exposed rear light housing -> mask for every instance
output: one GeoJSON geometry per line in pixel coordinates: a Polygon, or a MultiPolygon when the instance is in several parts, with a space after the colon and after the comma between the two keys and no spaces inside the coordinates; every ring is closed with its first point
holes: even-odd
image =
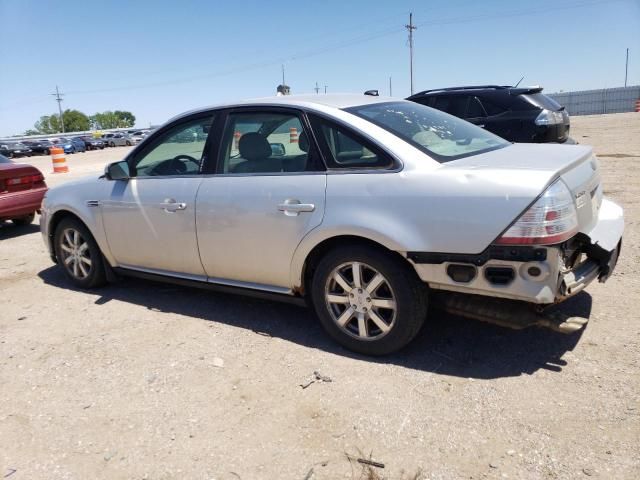
{"type": "Polygon", "coordinates": [[[564,242],[573,236],[578,232],[578,221],[576,208],[570,190],[561,180],[557,180],[537,199],[535,203],[524,212],[512,226],[508,228],[496,242],[500,244],[519,245],[527,244],[546,245],[564,242]]]}
{"type": "Polygon", "coordinates": [[[543,109],[535,119],[535,124],[540,126],[543,125],[552,125],[563,124],[565,121],[565,114],[561,111],[552,111],[547,109],[543,109]]]}

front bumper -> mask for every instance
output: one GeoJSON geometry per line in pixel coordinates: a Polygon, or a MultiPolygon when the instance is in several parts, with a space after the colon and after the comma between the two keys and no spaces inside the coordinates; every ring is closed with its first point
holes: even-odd
{"type": "Polygon", "coordinates": [[[420,277],[431,289],[516,300],[539,305],[547,305],[560,302],[584,289],[597,278],[602,282],[607,280],[615,267],[619,255],[624,224],[622,207],[607,199],[603,199],[598,215],[598,221],[591,231],[580,233],[570,241],[560,245],[533,247],[524,250],[515,248],[496,249],[491,247],[479,255],[454,255],[434,260],[429,256],[424,257],[414,254],[407,254],[420,277]],[[452,265],[474,270],[468,281],[455,281],[450,274],[452,265]],[[503,276],[493,276],[493,272],[501,272],[503,276]],[[514,254],[522,251],[527,254],[514,254]]]}

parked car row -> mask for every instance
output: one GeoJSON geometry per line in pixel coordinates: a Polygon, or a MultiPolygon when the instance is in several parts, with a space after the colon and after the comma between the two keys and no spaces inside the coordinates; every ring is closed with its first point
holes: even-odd
{"type": "Polygon", "coordinates": [[[65,154],[72,154],[89,150],[104,149],[105,147],[126,146],[138,145],[150,132],[147,130],[132,131],[117,133],[107,133],[98,138],[88,135],[73,137],[61,137],[46,139],[0,142],[0,153],[8,158],[27,157],[34,155],[49,155],[51,147],[58,147],[63,149],[65,154]]]}

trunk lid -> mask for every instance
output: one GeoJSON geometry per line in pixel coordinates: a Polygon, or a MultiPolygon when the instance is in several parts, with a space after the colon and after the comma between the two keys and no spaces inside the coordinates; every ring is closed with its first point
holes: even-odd
{"type": "Polygon", "coordinates": [[[38,169],[28,164],[14,163],[9,164],[0,164],[0,194],[17,192],[37,188],[46,187],[44,177],[38,169]]]}
{"type": "Polygon", "coordinates": [[[509,147],[447,163],[446,166],[477,170],[490,170],[499,175],[501,171],[528,170],[546,173],[547,184],[539,191],[539,195],[554,181],[559,178],[565,183],[571,192],[577,210],[579,230],[586,233],[592,229],[597,221],[598,213],[602,200],[601,176],[598,161],[594,155],[591,147],[579,145],[535,144],[515,144],[509,147]]]}

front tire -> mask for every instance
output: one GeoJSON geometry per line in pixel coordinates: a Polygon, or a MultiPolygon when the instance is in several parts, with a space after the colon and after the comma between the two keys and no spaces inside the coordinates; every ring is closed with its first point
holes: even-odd
{"type": "Polygon", "coordinates": [[[54,245],[56,257],[66,276],[75,286],[85,289],[98,287],[106,284],[106,278],[102,254],[93,237],[85,225],[75,218],[66,218],[59,223],[56,229],[54,237],[54,245]]]}
{"type": "Polygon", "coordinates": [[[330,336],[347,349],[367,355],[385,355],[401,349],[415,337],[424,323],[427,311],[427,301],[426,288],[413,269],[400,258],[396,258],[392,254],[367,246],[344,246],[331,251],[321,260],[313,275],[311,290],[313,305],[321,323],[330,336]]]}

